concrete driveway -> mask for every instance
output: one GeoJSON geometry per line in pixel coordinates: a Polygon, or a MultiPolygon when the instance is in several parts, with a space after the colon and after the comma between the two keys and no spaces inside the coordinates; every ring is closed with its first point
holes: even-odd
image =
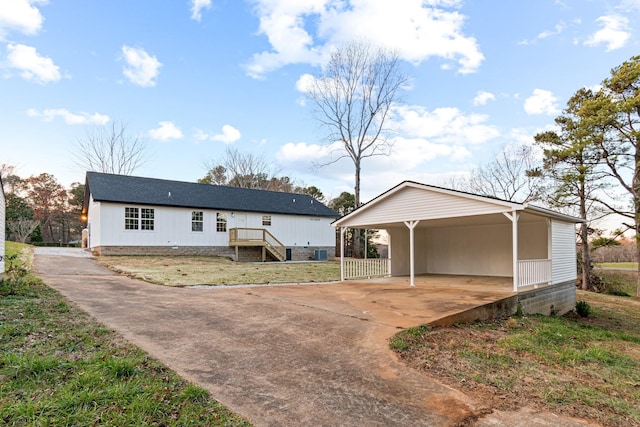
{"type": "MultiPolygon", "coordinates": [[[[464,422],[468,425],[505,426],[586,425],[580,421],[524,410],[514,413],[494,413],[475,421],[486,408],[461,393],[403,365],[388,348],[388,339],[402,327],[424,323],[430,319],[427,310],[408,314],[394,304],[394,290],[383,284],[368,289],[352,284],[196,289],[186,289],[157,286],[113,274],[76,250],[37,248],[36,253],[36,272],[43,280],[104,324],[122,333],[125,337],[186,378],[207,388],[216,399],[258,426],[447,426],[464,422]]],[[[418,287],[406,299],[428,301],[429,295],[418,287]]]]}

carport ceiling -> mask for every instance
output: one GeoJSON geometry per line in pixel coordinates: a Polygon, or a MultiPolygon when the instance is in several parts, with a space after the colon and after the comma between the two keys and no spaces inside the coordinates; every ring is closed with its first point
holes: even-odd
{"type": "MultiPolygon", "coordinates": [[[[512,223],[501,213],[497,214],[479,215],[432,219],[421,220],[416,228],[435,228],[458,227],[476,225],[491,225],[508,224],[512,223]]],[[[545,218],[537,215],[521,212],[518,222],[520,223],[543,222],[545,218]]],[[[405,224],[399,223],[373,224],[363,226],[360,228],[377,229],[400,228],[406,228],[405,224]]]]}

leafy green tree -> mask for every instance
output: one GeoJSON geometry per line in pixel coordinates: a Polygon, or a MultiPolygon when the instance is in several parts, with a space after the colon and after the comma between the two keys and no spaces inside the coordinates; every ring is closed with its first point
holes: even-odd
{"type": "Polygon", "coordinates": [[[25,199],[13,193],[7,193],[5,201],[6,205],[5,216],[5,234],[8,240],[16,241],[25,243],[38,226],[39,222],[35,218],[34,212],[25,199]]]}
{"type": "Polygon", "coordinates": [[[307,187],[296,187],[294,191],[297,193],[305,194],[310,196],[322,203],[326,202],[325,201],[325,197],[321,190],[315,186],[311,186],[307,187]]]}
{"type": "Polygon", "coordinates": [[[53,175],[43,173],[39,175],[31,177],[25,180],[26,186],[26,198],[35,214],[35,218],[39,221],[43,237],[45,241],[53,242],[62,239],[58,237],[59,232],[54,232],[54,225],[59,218],[64,214],[67,195],[65,190],[58,182],[53,175]]]}
{"type": "Polygon", "coordinates": [[[602,216],[603,212],[596,200],[596,194],[607,186],[605,172],[601,167],[601,158],[596,142],[599,135],[598,129],[590,125],[580,115],[583,104],[596,98],[591,90],[583,88],[577,91],[568,102],[565,111],[554,120],[558,130],[539,133],[535,136],[535,142],[544,149],[543,168],[545,173],[554,182],[550,203],[553,207],[571,210],[571,214],[577,215],[585,221],[580,225],[581,259],[582,289],[589,289],[591,273],[591,265],[589,239],[589,222],[602,216]]]}
{"type": "MultiPolygon", "coordinates": [[[[593,129],[598,131],[595,140],[603,163],[607,168],[608,173],[631,198],[631,209],[626,209],[608,201],[601,200],[611,211],[628,218],[632,223],[624,225],[635,232],[636,242],[636,259],[640,259],[640,56],[635,56],[612,70],[609,78],[605,79],[595,97],[583,103],[580,114],[584,121],[593,129]]],[[[637,291],[640,296],[640,275],[639,273],[637,291]]]]}

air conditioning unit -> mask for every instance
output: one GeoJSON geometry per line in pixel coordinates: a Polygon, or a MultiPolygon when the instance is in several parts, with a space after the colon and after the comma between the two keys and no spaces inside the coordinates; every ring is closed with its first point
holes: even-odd
{"type": "Polygon", "coordinates": [[[327,250],[320,249],[316,249],[314,252],[314,259],[317,261],[327,261],[328,257],[327,252],[327,250]]]}

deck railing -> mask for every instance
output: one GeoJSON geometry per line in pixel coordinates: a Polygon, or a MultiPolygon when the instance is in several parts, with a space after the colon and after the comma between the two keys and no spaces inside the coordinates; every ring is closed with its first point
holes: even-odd
{"type": "Polygon", "coordinates": [[[390,260],[387,258],[373,258],[369,259],[344,259],[344,278],[347,279],[382,277],[390,275],[390,260]]]}
{"type": "Polygon", "coordinates": [[[551,259],[534,259],[530,260],[518,260],[518,287],[533,286],[550,283],[552,279],[552,274],[551,259]]]}
{"type": "Polygon", "coordinates": [[[231,228],[229,231],[229,245],[237,247],[240,246],[260,246],[266,248],[277,260],[284,261],[286,258],[286,248],[281,242],[266,229],[252,228],[231,228]]]}

